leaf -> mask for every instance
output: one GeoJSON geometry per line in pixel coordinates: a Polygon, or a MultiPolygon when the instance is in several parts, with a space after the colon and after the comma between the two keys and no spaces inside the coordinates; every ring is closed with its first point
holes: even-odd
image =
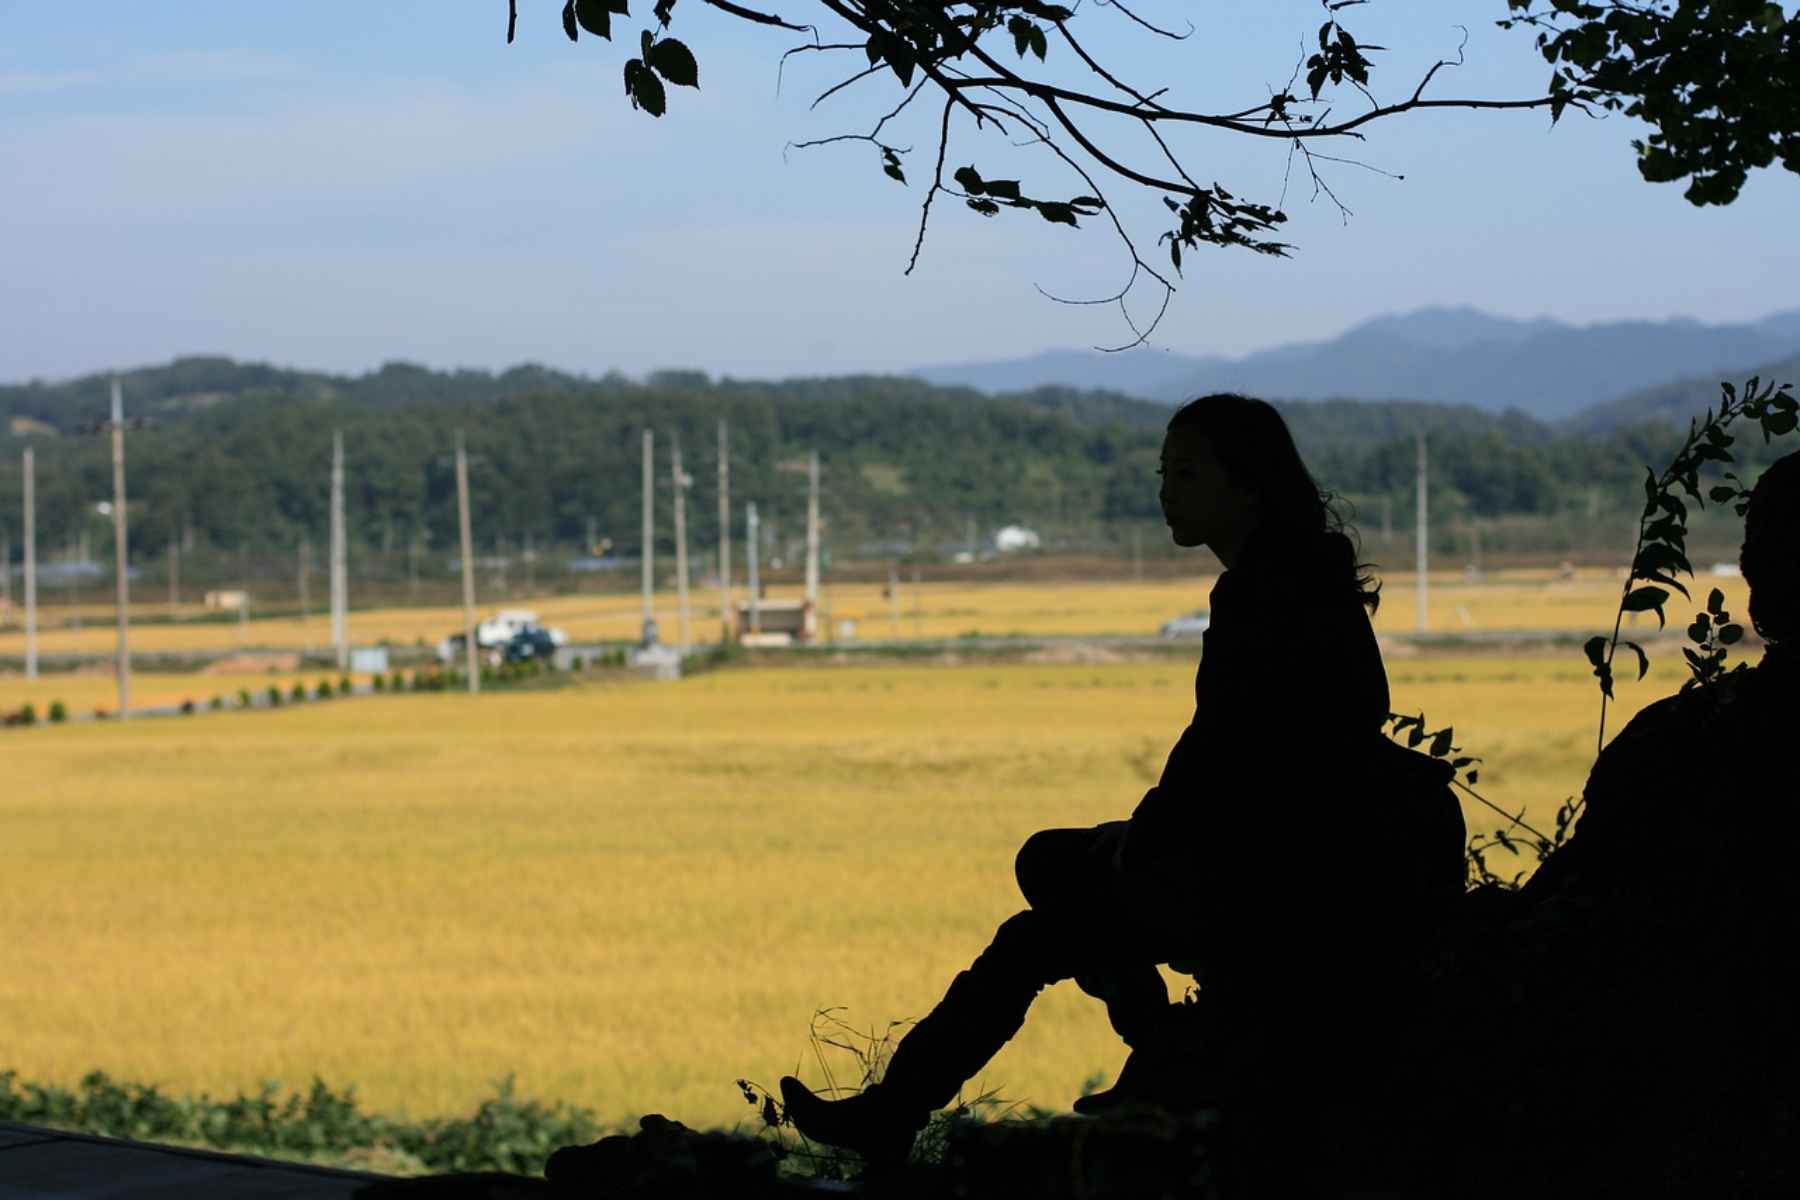
{"type": "Polygon", "coordinates": [[[637,79],[644,73],[646,69],[641,61],[634,58],[624,64],[623,72],[625,89],[627,96],[632,98],[635,107],[636,102],[635,98],[637,79]]]}
{"type": "Polygon", "coordinates": [[[966,200],[967,206],[985,217],[994,217],[999,211],[999,206],[990,200],[982,198],[970,198],[966,200]]]}
{"type": "Polygon", "coordinates": [[[1722,644],[1729,645],[1737,643],[1743,635],[1743,631],[1741,627],[1735,624],[1726,624],[1719,629],[1719,640],[1722,644]]]}
{"type": "Polygon", "coordinates": [[[973,195],[982,195],[985,189],[984,183],[975,168],[971,165],[957,169],[953,174],[953,180],[967,192],[973,195]]]}
{"type": "Polygon", "coordinates": [[[678,86],[698,88],[698,67],[695,57],[685,44],[673,38],[664,38],[653,45],[647,62],[667,81],[678,86]]]}
{"type": "Polygon", "coordinates": [[[1479,779],[1479,771],[1475,769],[1471,769],[1466,773],[1468,784],[1472,786],[1478,783],[1479,779]]]}
{"type": "Polygon", "coordinates": [[[666,93],[662,83],[650,69],[641,69],[637,76],[633,101],[653,116],[660,117],[666,112],[666,93]]]}
{"type": "Polygon", "coordinates": [[[1724,596],[1721,590],[1715,587],[1710,591],[1707,602],[1707,612],[1716,618],[1724,612],[1724,596]]]}
{"type": "Polygon", "coordinates": [[[599,0],[575,0],[574,7],[576,16],[582,28],[599,37],[610,40],[610,12],[608,7],[599,0]]]}
{"type": "Polygon", "coordinates": [[[1040,215],[1048,222],[1065,224],[1075,228],[1079,226],[1073,209],[1066,204],[1055,202],[1044,202],[1036,205],[1040,215]]]}
{"type": "Polygon", "coordinates": [[[890,160],[884,161],[883,168],[885,174],[894,179],[904,184],[906,181],[902,171],[898,163],[890,160]]]}
{"type": "Polygon", "coordinates": [[[1734,500],[1739,493],[1737,489],[1728,485],[1718,485],[1711,488],[1708,493],[1710,499],[1716,503],[1724,503],[1734,500]]]}
{"type": "Polygon", "coordinates": [[[1030,22],[1018,15],[1009,18],[1007,25],[1008,31],[1013,37],[1016,52],[1020,58],[1024,57],[1031,42],[1031,32],[1033,28],[1030,22]]]}
{"type": "Polygon", "coordinates": [[[1104,201],[1096,197],[1086,196],[1078,196],[1069,201],[1072,206],[1078,208],[1091,208],[1097,211],[1105,208],[1104,201]]]}
{"type": "Polygon", "coordinates": [[[1625,597],[1621,607],[1627,612],[1655,611],[1659,620],[1659,628],[1664,624],[1663,606],[1669,593],[1661,587],[1642,587],[1634,590],[1625,597]]]}
{"type": "MultiPolygon", "coordinates": [[[[606,0],[607,7],[610,13],[623,16],[629,16],[628,0],[606,0]]],[[[663,13],[665,4],[660,2],[657,6],[657,14],[665,26],[669,23],[663,13]]],[[[667,7],[672,9],[674,0],[666,0],[667,7]]]]}
{"type": "Polygon", "coordinates": [[[1643,648],[1634,642],[1622,641],[1619,644],[1632,650],[1638,659],[1639,669],[1638,680],[1642,680],[1647,674],[1650,665],[1648,657],[1643,648]]]}
{"type": "Polygon", "coordinates": [[[1609,641],[1605,636],[1597,635],[1589,639],[1584,645],[1584,651],[1588,659],[1593,666],[1598,667],[1605,665],[1606,647],[1609,641]]]}
{"type": "Polygon", "coordinates": [[[891,68],[904,87],[910,86],[916,64],[910,44],[896,38],[888,47],[886,53],[891,68]]]}
{"type": "Polygon", "coordinates": [[[1705,613],[1698,614],[1688,628],[1687,633],[1690,640],[1698,644],[1702,644],[1709,640],[1712,631],[1710,621],[1705,613]]]}
{"type": "Polygon", "coordinates": [[[568,0],[562,12],[562,24],[567,37],[572,41],[578,41],[578,31],[575,0],[568,0]]]}
{"type": "Polygon", "coordinates": [[[1429,756],[1436,758],[1443,758],[1452,751],[1453,727],[1447,727],[1436,732],[1428,749],[1429,756]]]}
{"type": "Polygon", "coordinates": [[[1030,48],[1042,62],[1046,59],[1047,51],[1047,41],[1046,36],[1042,28],[1034,25],[1031,29],[1030,40],[1030,48]]]}
{"type": "Polygon", "coordinates": [[[641,32],[640,46],[642,59],[647,62],[650,60],[653,41],[653,34],[647,29],[641,32]]]}
{"type": "Polygon", "coordinates": [[[982,183],[981,190],[987,195],[1009,200],[1018,200],[1020,196],[1020,188],[1017,180],[987,180],[982,183]]]}

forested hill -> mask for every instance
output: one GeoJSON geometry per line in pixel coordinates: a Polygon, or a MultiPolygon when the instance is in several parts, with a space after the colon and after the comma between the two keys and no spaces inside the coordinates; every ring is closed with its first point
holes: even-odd
{"type": "MultiPolygon", "coordinates": [[[[764,517],[795,533],[803,512],[805,454],[822,455],[830,539],[846,553],[868,543],[959,541],[971,519],[986,528],[1017,520],[1051,531],[1092,534],[1109,522],[1157,520],[1154,462],[1169,408],[1113,394],[1050,388],[999,398],[892,376],[770,382],[713,381],[696,372],[661,372],[640,383],[618,376],[589,379],[529,366],[496,374],[393,365],[354,379],[208,358],[123,373],[128,415],[151,423],[130,435],[129,478],[136,525],[151,553],[185,523],[214,547],[284,546],[325,536],[330,432],[342,428],[348,453],[352,537],[365,545],[403,546],[420,530],[431,548],[453,544],[455,512],[451,447],[458,427],[467,434],[475,515],[484,538],[573,546],[592,529],[630,555],[638,546],[641,433],[657,431],[660,541],[668,539],[670,435],[679,435],[694,484],[687,518],[697,545],[711,544],[716,524],[715,473],[718,421],[729,422],[733,501],[756,501],[764,517]]],[[[1434,510],[1444,514],[1549,513],[1588,506],[1597,487],[1627,503],[1645,462],[1667,458],[1672,436],[1662,429],[1572,436],[1522,416],[1423,404],[1346,401],[1283,405],[1303,450],[1324,485],[1366,504],[1385,496],[1396,522],[1411,514],[1415,429],[1431,434],[1434,510]]],[[[39,537],[50,549],[67,544],[111,489],[106,440],[86,432],[106,415],[107,375],[0,389],[0,526],[17,531],[21,445],[38,446],[39,537]]]]}

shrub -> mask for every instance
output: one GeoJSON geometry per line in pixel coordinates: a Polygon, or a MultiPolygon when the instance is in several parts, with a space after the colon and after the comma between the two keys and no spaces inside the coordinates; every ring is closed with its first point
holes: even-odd
{"type": "Polygon", "coordinates": [[[314,695],[316,699],[323,700],[328,700],[332,698],[333,694],[332,686],[329,680],[320,680],[316,686],[314,695]]]}
{"type": "Polygon", "coordinates": [[[298,703],[304,702],[307,697],[307,692],[303,682],[296,680],[289,693],[289,698],[291,702],[298,703]]]}
{"type": "Polygon", "coordinates": [[[60,700],[53,700],[50,704],[48,710],[48,718],[51,723],[64,723],[67,719],[67,710],[65,704],[60,700]]]}
{"type": "Polygon", "coordinates": [[[404,673],[396,670],[393,674],[390,682],[391,690],[397,692],[404,690],[406,681],[404,673]]]}
{"type": "Polygon", "coordinates": [[[35,707],[30,703],[25,703],[18,711],[19,723],[26,726],[35,725],[37,717],[35,707]]]}
{"type": "Polygon", "coordinates": [[[348,676],[343,676],[338,680],[337,691],[340,696],[345,696],[352,695],[354,691],[354,685],[352,679],[348,676]]]}
{"type": "Polygon", "coordinates": [[[269,706],[273,708],[282,706],[283,701],[283,696],[281,690],[277,685],[272,684],[268,686],[266,695],[269,706]]]}
{"type": "Polygon", "coordinates": [[[253,700],[251,692],[246,688],[241,688],[238,693],[238,698],[239,706],[243,708],[248,708],[252,706],[253,700]]]}
{"type": "Polygon", "coordinates": [[[196,704],[191,698],[187,698],[181,703],[179,711],[181,715],[188,716],[194,715],[196,711],[196,704]]]}
{"type": "Polygon", "coordinates": [[[224,698],[220,695],[216,695],[211,699],[209,707],[214,711],[221,711],[224,707],[224,698]]]}
{"type": "Polygon", "coordinates": [[[18,1081],[15,1071],[0,1071],[0,1120],[63,1127],[115,1137],[189,1142],[241,1153],[308,1156],[374,1148],[395,1149],[435,1172],[503,1171],[524,1175],[539,1173],[548,1154],[561,1146],[590,1144],[602,1132],[591,1110],[515,1097],[511,1077],[497,1082],[496,1091],[467,1116],[419,1119],[363,1111],[353,1087],[336,1092],[316,1077],[308,1090],[281,1095],[279,1085],[267,1082],[255,1094],[217,1100],[208,1095],[166,1095],[152,1085],[117,1082],[98,1070],[83,1077],[75,1088],[18,1081]]]}
{"type": "Polygon", "coordinates": [[[377,673],[372,678],[372,687],[375,692],[385,692],[386,688],[386,677],[377,673]]]}

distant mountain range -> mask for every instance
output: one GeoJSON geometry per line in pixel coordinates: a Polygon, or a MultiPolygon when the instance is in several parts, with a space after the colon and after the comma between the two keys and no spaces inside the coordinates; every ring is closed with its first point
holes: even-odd
{"type": "MultiPolygon", "coordinates": [[[[1230,390],[1284,400],[1393,400],[1465,405],[1494,413],[1513,409],[1547,422],[1567,421],[1583,411],[1682,380],[1736,376],[1758,365],[1800,359],[1800,310],[1781,312],[1747,325],[1708,325],[1689,319],[1570,325],[1546,318],[1518,321],[1459,306],[1374,318],[1329,341],[1280,346],[1237,358],[1187,356],[1149,349],[1116,353],[1051,351],[1021,359],[923,368],[911,373],[932,383],[1005,393],[1050,386],[1107,390],[1169,405],[1205,392],[1230,390]]],[[[1614,412],[1608,425],[1631,417],[1614,412]]]]}

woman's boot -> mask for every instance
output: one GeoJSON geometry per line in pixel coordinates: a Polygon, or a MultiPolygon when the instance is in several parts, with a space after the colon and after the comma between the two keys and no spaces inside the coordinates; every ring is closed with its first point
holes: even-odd
{"type": "Polygon", "coordinates": [[[795,1126],[807,1139],[859,1152],[873,1167],[903,1165],[916,1135],[926,1125],[932,1112],[952,1102],[960,1090],[1021,1027],[1033,998],[1049,981],[1043,967],[1052,930],[1040,915],[1027,910],[1002,923],[990,947],[952,981],[943,998],[900,1039],[881,1080],[857,1095],[838,1100],[821,1099],[791,1075],[779,1081],[786,1110],[795,1126]]]}

